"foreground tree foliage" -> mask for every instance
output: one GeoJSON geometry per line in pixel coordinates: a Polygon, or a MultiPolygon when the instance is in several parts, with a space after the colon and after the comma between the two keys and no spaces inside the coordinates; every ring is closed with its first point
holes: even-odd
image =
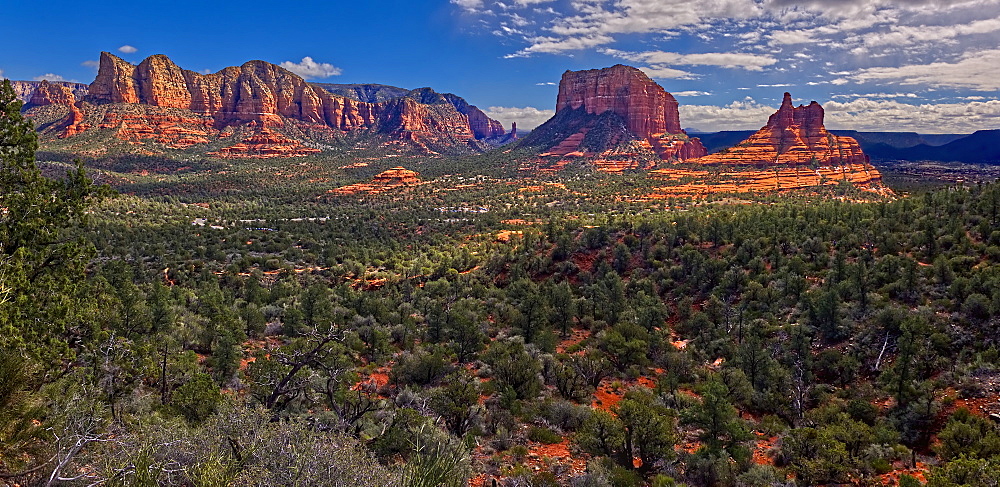
{"type": "MultiPolygon", "coordinates": [[[[394,158],[344,170],[357,160],[303,159],[301,179],[276,178],[288,161],[170,161],[168,174],[94,172],[35,162],[36,137],[7,84],[0,91],[0,266],[0,479],[22,485],[465,485],[474,474],[489,485],[659,486],[880,485],[892,471],[908,470],[900,485],[995,485],[1000,433],[984,409],[1000,396],[1000,184],[958,186],[872,203],[847,186],[742,200],[628,201],[621,192],[658,183],[634,174],[603,176],[569,167],[557,184],[526,185],[515,156],[500,151],[475,158],[424,158],[414,162],[436,181],[395,193],[333,198],[326,178],[368,177],[394,158]],[[127,194],[110,199],[86,177],[119,178],[127,194]]],[[[96,164],[131,172],[128,160],[96,164]]]]}

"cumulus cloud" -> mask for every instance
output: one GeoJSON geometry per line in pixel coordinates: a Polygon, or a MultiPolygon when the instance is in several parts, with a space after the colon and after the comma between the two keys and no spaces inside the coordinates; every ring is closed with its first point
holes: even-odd
{"type": "Polygon", "coordinates": [[[919,98],[915,93],[870,93],[868,94],[837,94],[832,96],[833,99],[847,99],[870,98],[882,99],[889,98],[919,98]]]}
{"type": "Polygon", "coordinates": [[[651,78],[662,79],[694,79],[698,77],[694,74],[686,71],[674,69],[664,66],[650,66],[639,68],[651,78]]]}
{"type": "Polygon", "coordinates": [[[862,98],[846,102],[831,101],[824,104],[826,113],[827,127],[835,129],[853,129],[865,131],[914,131],[922,133],[968,133],[987,127],[996,127],[1000,121],[1000,101],[994,100],[963,103],[929,103],[916,105],[893,100],[879,100],[862,98]]]}
{"type": "Polygon", "coordinates": [[[312,57],[306,56],[298,63],[287,61],[280,63],[280,66],[306,79],[321,79],[342,74],[342,70],[329,63],[320,63],[315,61],[312,57]]]}
{"type": "Polygon", "coordinates": [[[493,106],[484,111],[487,116],[501,122],[504,126],[509,128],[512,122],[516,122],[519,129],[526,130],[534,129],[556,114],[554,110],[543,110],[533,107],[501,107],[493,106]]]}
{"type": "Polygon", "coordinates": [[[899,66],[879,67],[863,69],[849,77],[859,82],[891,82],[903,85],[926,85],[934,87],[961,88],[982,91],[991,91],[1000,90],[1000,49],[966,53],[954,62],[935,62],[924,64],[911,64],[899,66]]]}
{"type": "Polygon", "coordinates": [[[711,92],[699,91],[679,91],[677,92],[671,92],[672,95],[676,97],[685,97],[706,96],[711,95],[711,92]]]}
{"type": "Polygon", "coordinates": [[[612,49],[604,49],[600,51],[615,57],[631,61],[646,63],[656,66],[683,65],[702,65],[717,66],[729,68],[740,68],[753,71],[760,71],[764,67],[777,63],[776,59],[768,55],[734,52],[723,52],[682,54],[675,52],[654,51],[636,52],[631,52],[612,49]]]}
{"type": "Polygon", "coordinates": [[[510,54],[503,56],[507,58],[528,57],[534,54],[543,53],[558,53],[570,50],[577,50],[595,47],[607,44],[613,42],[613,38],[609,36],[600,34],[586,36],[561,38],[555,37],[537,37],[530,39],[532,45],[515,53],[510,54]]]}
{"type": "Polygon", "coordinates": [[[97,69],[99,68],[99,61],[95,60],[86,60],[81,63],[82,66],[88,67],[96,70],[97,69]]]}
{"type": "Polygon", "coordinates": [[[892,26],[888,32],[867,33],[860,39],[866,47],[893,46],[905,46],[923,43],[936,43],[947,42],[957,37],[962,36],[980,34],[986,34],[1000,31],[1000,18],[990,18],[957,25],[941,25],[933,26],[921,25],[917,26],[905,25],[892,26]]]}
{"type": "Polygon", "coordinates": [[[47,73],[39,76],[34,77],[33,80],[38,81],[46,80],[54,82],[55,81],[70,81],[60,75],[55,74],[51,73],[47,73]]]}
{"type": "Polygon", "coordinates": [[[137,52],[139,50],[135,47],[127,44],[118,48],[118,51],[122,53],[129,54],[137,52]]]}
{"type": "Polygon", "coordinates": [[[748,96],[745,100],[734,101],[726,106],[697,105],[681,104],[679,108],[681,119],[686,126],[697,126],[700,130],[707,131],[736,130],[750,130],[759,128],[765,124],[768,118],[777,108],[760,104],[748,96]]]}

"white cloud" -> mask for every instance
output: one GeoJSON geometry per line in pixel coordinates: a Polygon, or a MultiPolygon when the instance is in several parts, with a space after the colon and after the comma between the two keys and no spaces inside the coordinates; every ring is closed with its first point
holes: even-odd
{"type": "Polygon", "coordinates": [[[519,129],[526,130],[534,129],[556,114],[554,110],[541,110],[534,107],[499,107],[493,106],[483,112],[489,117],[500,121],[504,126],[509,128],[512,122],[516,122],[519,129]]]}
{"type": "Polygon", "coordinates": [[[51,82],[60,81],[70,81],[59,75],[51,73],[47,73],[39,76],[34,77],[33,80],[38,81],[46,80],[51,82]]]}
{"type": "Polygon", "coordinates": [[[474,11],[483,7],[483,0],[450,0],[451,3],[457,5],[462,8],[468,11],[474,11]]]}
{"type": "Polygon", "coordinates": [[[4,74],[3,74],[4,72],[1,68],[0,71],[0,79],[4,79],[4,74]]]}
{"type": "Polygon", "coordinates": [[[312,57],[306,56],[298,63],[287,61],[280,63],[280,66],[306,79],[320,79],[338,75],[342,73],[341,69],[329,63],[319,63],[314,61],[312,57]]]}
{"type": "Polygon", "coordinates": [[[830,98],[837,99],[846,99],[869,98],[919,98],[915,93],[870,93],[868,94],[840,94],[834,95],[830,98]]]}
{"type": "Polygon", "coordinates": [[[695,126],[704,131],[737,130],[747,130],[759,128],[766,124],[768,117],[775,112],[777,108],[763,105],[748,97],[746,100],[736,101],[724,106],[699,105],[681,104],[679,108],[681,119],[686,126],[695,126]]]}
{"type": "Polygon", "coordinates": [[[879,67],[863,69],[849,77],[859,82],[892,82],[904,85],[926,85],[935,87],[962,88],[980,91],[989,91],[1000,90],[1000,48],[963,54],[956,62],[934,62],[926,64],[913,64],[894,67],[879,67]]]}
{"type": "Polygon", "coordinates": [[[685,71],[675,69],[658,65],[654,66],[644,67],[640,68],[645,74],[651,78],[664,79],[694,79],[698,77],[695,74],[685,71]]]}
{"type": "Polygon", "coordinates": [[[547,3],[555,0],[514,0],[514,3],[520,6],[527,6],[536,4],[547,3]]]}
{"type": "Polygon", "coordinates": [[[824,104],[828,128],[839,129],[853,129],[865,131],[914,131],[922,133],[968,133],[987,127],[994,127],[1000,124],[1000,101],[994,100],[963,103],[932,103],[913,105],[894,100],[875,100],[863,98],[846,102],[831,101],[824,104]]]}
{"type": "Polygon", "coordinates": [[[783,83],[781,84],[758,84],[757,87],[789,87],[794,86],[796,85],[792,84],[783,83]]]}
{"type": "Polygon", "coordinates": [[[527,57],[539,53],[558,53],[569,50],[576,50],[589,48],[607,44],[613,42],[613,38],[606,35],[597,34],[588,36],[563,38],[549,37],[537,37],[530,39],[532,45],[515,53],[510,54],[503,56],[507,58],[527,57]]]}
{"type": "MultiPolygon", "coordinates": [[[[861,98],[845,102],[831,101],[824,102],[826,128],[838,130],[880,131],[913,131],[921,133],[968,133],[987,127],[994,127],[1000,124],[1000,100],[976,101],[964,103],[934,103],[912,104],[893,99],[861,98]]],[[[777,107],[761,105],[752,99],[748,98],[742,101],[735,101],[725,106],[713,106],[681,104],[679,108],[681,117],[685,125],[696,126],[705,131],[734,130],[752,130],[763,126],[777,107]]],[[[907,94],[900,93],[898,98],[912,98],[907,94]]]]}
{"type": "Polygon", "coordinates": [[[797,30],[795,31],[777,31],[770,34],[771,44],[776,45],[789,45],[810,43],[815,41],[814,34],[813,32],[804,30],[797,30]]]}
{"type": "Polygon", "coordinates": [[[139,50],[135,47],[127,44],[118,48],[118,51],[122,53],[129,54],[137,52],[139,50]]]}
{"type": "Polygon", "coordinates": [[[677,92],[671,92],[672,95],[676,97],[686,97],[703,96],[707,96],[712,94],[710,92],[698,91],[681,91],[677,92]]]}
{"type": "Polygon", "coordinates": [[[622,51],[613,49],[602,49],[602,53],[630,61],[647,63],[656,66],[681,65],[707,65],[731,68],[740,68],[753,71],[760,71],[764,67],[777,63],[776,59],[770,56],[749,53],[725,52],[682,54],[674,52],[655,51],[635,52],[622,51]]]}
{"type": "Polygon", "coordinates": [[[88,67],[96,70],[97,69],[99,68],[99,61],[95,60],[86,60],[81,63],[82,66],[88,67]]]}

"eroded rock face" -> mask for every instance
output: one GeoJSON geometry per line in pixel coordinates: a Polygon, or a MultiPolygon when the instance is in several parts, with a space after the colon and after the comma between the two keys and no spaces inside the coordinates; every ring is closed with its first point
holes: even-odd
{"type": "Polygon", "coordinates": [[[637,68],[621,65],[616,65],[608,68],[565,72],[560,82],[555,116],[522,140],[522,145],[548,147],[541,157],[594,157],[596,161],[615,160],[614,164],[596,164],[599,170],[613,172],[628,169],[641,169],[650,165],[650,160],[682,160],[704,156],[707,152],[698,139],[688,137],[681,127],[676,99],[637,68]]]}
{"type": "MultiPolygon", "coordinates": [[[[180,68],[164,55],[155,55],[134,66],[109,53],[102,53],[99,74],[91,86],[87,101],[97,104],[141,104],[164,108],[184,109],[209,118],[215,130],[252,123],[256,127],[280,130],[288,119],[344,132],[364,129],[414,142],[421,146],[428,144],[455,144],[504,134],[499,122],[488,118],[482,111],[454,95],[440,95],[426,88],[417,95],[432,97],[427,103],[422,103],[409,95],[378,103],[370,103],[334,94],[320,85],[314,86],[297,75],[278,66],[261,61],[250,61],[238,67],[230,67],[213,74],[202,74],[180,68]]],[[[258,129],[258,135],[242,142],[248,144],[273,139],[274,133],[260,134],[258,129]]],[[[212,154],[231,158],[246,151],[241,147],[232,151],[218,151],[212,154]]],[[[260,148],[267,154],[273,145],[268,142],[260,148]]]]}
{"type": "Polygon", "coordinates": [[[824,128],[824,108],[814,101],[794,108],[790,93],[785,93],[781,107],[769,119],[767,124],[745,141],[732,148],[692,161],[705,164],[735,164],[760,166],[775,165],[813,165],[822,166],[859,164],[867,165],[869,161],[854,138],[833,135],[824,128]]]}
{"type": "Polygon", "coordinates": [[[76,100],[82,99],[88,92],[89,85],[80,83],[61,81],[19,81],[11,80],[10,82],[18,98],[22,103],[27,104],[39,87],[44,82],[50,85],[65,87],[70,89],[76,100]]]}
{"type": "Polygon", "coordinates": [[[83,122],[85,118],[77,103],[76,98],[71,87],[64,84],[56,84],[43,80],[37,86],[24,108],[26,110],[37,107],[43,107],[51,105],[64,105],[69,107],[69,114],[53,128],[61,131],[57,137],[62,138],[71,137],[87,129],[83,122]]]}
{"type": "Polygon", "coordinates": [[[564,73],[560,82],[556,109],[557,113],[562,110],[583,108],[586,113],[598,115],[610,111],[619,115],[625,122],[626,127],[639,138],[646,138],[656,134],[674,134],[683,132],[679,121],[678,103],[675,98],[638,69],[620,64],[608,68],[580,71],[568,71],[564,73]]]}
{"type": "Polygon", "coordinates": [[[43,80],[39,84],[24,107],[26,110],[36,106],[45,106],[53,104],[70,105],[74,104],[76,100],[72,90],[66,86],[53,84],[43,80]]]}

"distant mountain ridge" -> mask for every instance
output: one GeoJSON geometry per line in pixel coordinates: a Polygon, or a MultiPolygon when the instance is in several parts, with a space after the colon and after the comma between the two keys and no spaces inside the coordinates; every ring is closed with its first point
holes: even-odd
{"type": "Polygon", "coordinates": [[[884,145],[878,145],[872,148],[872,155],[883,159],[914,161],[934,161],[1000,165],[1000,130],[981,130],[974,133],[937,146],[924,144],[898,149],[884,145]]]}
{"type": "MultiPolygon", "coordinates": [[[[306,155],[344,146],[344,136],[359,136],[429,152],[482,151],[505,139],[502,125],[457,95],[440,94],[429,88],[408,91],[384,85],[352,85],[314,84],[275,64],[254,60],[207,75],[180,68],[164,55],[152,55],[135,66],[109,53],[101,53],[99,72],[85,92],[51,84],[21,87],[26,92],[33,88],[26,107],[41,129],[44,140],[73,138],[85,133],[107,133],[127,145],[142,147],[141,152],[154,154],[172,150],[203,151],[206,155],[220,157],[288,157],[306,155]]],[[[103,143],[88,150],[95,156],[107,149],[103,143]]],[[[90,136],[107,142],[112,139],[90,136]]]]}

